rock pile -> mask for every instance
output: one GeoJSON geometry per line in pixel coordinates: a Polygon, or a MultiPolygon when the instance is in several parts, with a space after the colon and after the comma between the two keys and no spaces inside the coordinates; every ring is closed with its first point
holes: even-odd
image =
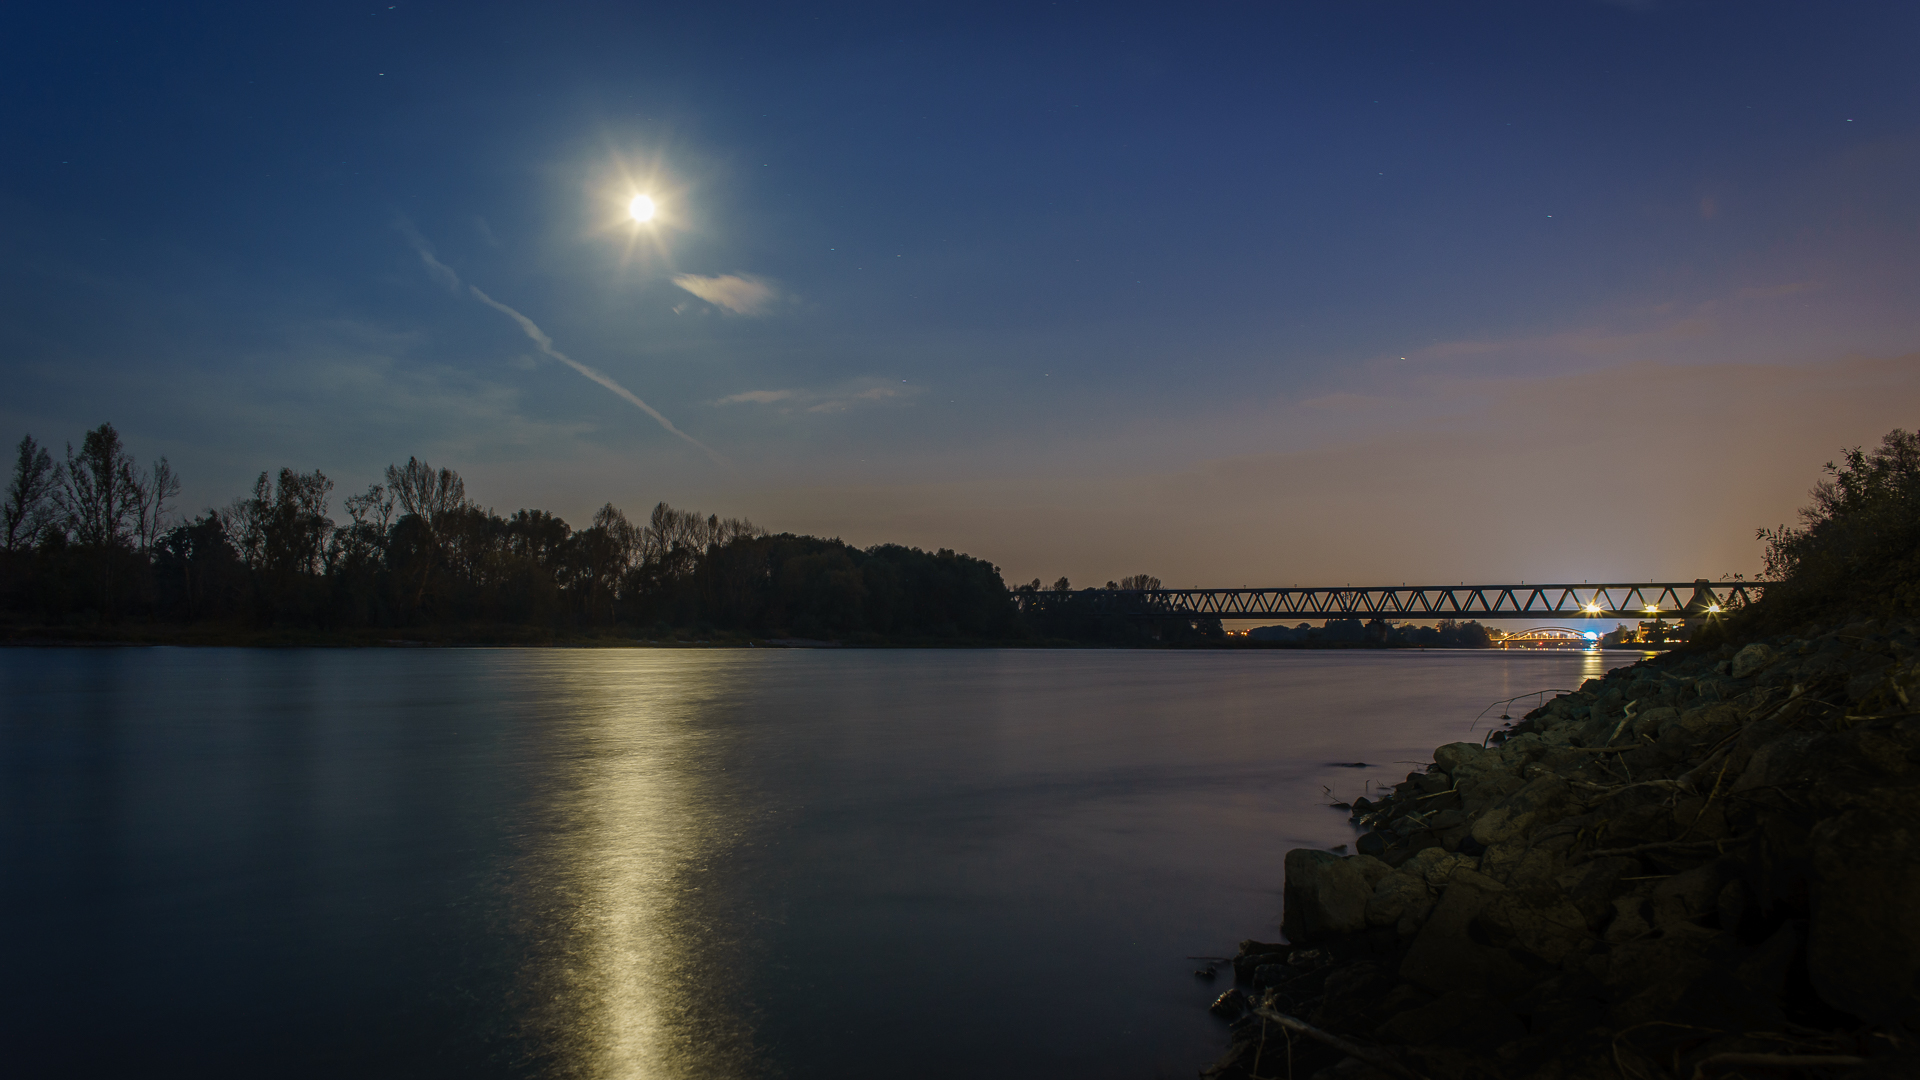
{"type": "Polygon", "coordinates": [[[1238,986],[1214,1005],[1233,1024],[1234,1046],[1205,1076],[1380,1075],[1376,1065],[1430,1077],[1687,1079],[1726,1076],[1920,1077],[1920,626],[1861,623],[1707,652],[1671,654],[1617,670],[1545,705],[1485,744],[1451,743],[1379,804],[1357,803],[1358,855],[1299,849],[1285,856],[1285,945],[1246,941],[1234,966],[1238,986]],[[1325,1037],[1305,1040],[1260,1015],[1303,1019],[1325,1037]],[[1391,1055],[1373,1065],[1330,1046],[1336,1039],[1391,1055]]]}

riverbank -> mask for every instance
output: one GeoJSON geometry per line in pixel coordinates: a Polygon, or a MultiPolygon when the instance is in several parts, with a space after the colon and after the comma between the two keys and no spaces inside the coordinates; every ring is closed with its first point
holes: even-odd
{"type": "Polygon", "coordinates": [[[865,632],[832,639],[691,628],[637,630],[631,626],[567,630],[504,623],[326,629],[307,627],[260,627],[218,622],[176,624],[125,622],[53,626],[0,623],[0,646],[142,646],[386,648],[453,647],[677,648],[681,647],[938,648],[1147,649],[1269,651],[1428,651],[1424,646],[1348,642],[1310,643],[1260,641],[1231,635],[1220,639],[1196,637],[1163,642],[1147,638],[1120,641],[1067,639],[1038,636],[1003,638],[884,635],[865,632]]]}
{"type": "Polygon", "coordinates": [[[380,648],[537,647],[570,648],[830,648],[853,647],[918,648],[1085,647],[1077,642],[956,638],[886,638],[868,634],[847,640],[755,635],[728,631],[669,630],[640,633],[626,627],[566,631],[506,624],[362,628],[333,630],[291,627],[253,627],[225,624],[122,624],[110,626],[0,627],[0,646],[112,646],[380,648]]]}
{"type": "Polygon", "coordinates": [[[1920,624],[1864,622],[1655,657],[1614,671],[1548,703],[1484,745],[1450,743],[1378,804],[1356,801],[1357,854],[1298,849],[1285,856],[1284,944],[1245,941],[1233,963],[1237,985],[1214,1006],[1232,1025],[1232,1049],[1202,1074],[1222,1080],[1287,1075],[1547,1078],[1887,1077],[1920,1075],[1920,725],[1920,624]]]}

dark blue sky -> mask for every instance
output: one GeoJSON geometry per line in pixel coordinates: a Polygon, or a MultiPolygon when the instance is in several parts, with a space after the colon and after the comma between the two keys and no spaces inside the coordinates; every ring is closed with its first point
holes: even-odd
{"type": "Polygon", "coordinates": [[[1364,3],[693,6],[588,4],[15,5],[0,13],[0,355],[5,429],[59,444],[110,418],[143,457],[167,453],[186,476],[189,509],[226,502],[261,468],[321,468],[351,491],[410,453],[459,469],[483,504],[549,507],[578,522],[607,499],[641,515],[656,499],[799,530],[967,549],[1027,576],[1097,581],[1145,570],[1182,584],[1482,577],[1692,576],[1755,568],[1754,526],[1785,520],[1835,450],[1920,421],[1920,85],[1912,61],[1920,10],[1909,4],[1364,3]],[[525,316],[564,354],[646,400],[690,441],[550,355],[467,285],[525,316]],[[660,201],[660,221],[637,228],[623,208],[641,190],[660,201]]]}

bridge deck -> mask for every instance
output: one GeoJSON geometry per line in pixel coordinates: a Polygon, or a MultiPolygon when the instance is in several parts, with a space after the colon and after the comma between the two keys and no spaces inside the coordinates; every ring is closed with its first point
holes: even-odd
{"type": "Polygon", "coordinates": [[[1125,590],[1090,589],[1063,593],[1046,591],[1021,593],[1022,605],[1041,612],[1057,606],[1082,613],[1147,618],[1287,619],[1382,618],[1391,620],[1536,618],[1546,616],[1599,619],[1683,618],[1735,610],[1755,600],[1764,584],[1746,581],[1720,582],[1679,582],[1424,586],[1396,586],[1125,590]]]}

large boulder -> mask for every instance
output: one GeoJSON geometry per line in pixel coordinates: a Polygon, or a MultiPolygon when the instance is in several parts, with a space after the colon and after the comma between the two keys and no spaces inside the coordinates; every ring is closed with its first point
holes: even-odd
{"type": "Polygon", "coordinates": [[[1557,776],[1549,773],[1539,777],[1504,799],[1474,822],[1471,835],[1476,842],[1489,847],[1520,837],[1567,802],[1570,792],[1568,784],[1557,776]]]}
{"type": "Polygon", "coordinates": [[[1816,991],[1829,1004],[1873,1024],[1920,1021],[1920,902],[1920,829],[1909,818],[1856,809],[1822,821],[1812,832],[1814,867],[1812,916],[1807,947],[1808,968],[1816,991]]]}
{"type": "Polygon", "coordinates": [[[1522,1037],[1527,1031],[1502,1003],[1470,990],[1454,989],[1442,993],[1434,1000],[1399,1013],[1382,1025],[1381,1034],[1391,1041],[1414,1045],[1438,1044],[1473,1047],[1496,1047],[1522,1037]]]}
{"type": "Polygon", "coordinates": [[[1734,679],[1745,679],[1767,666],[1776,658],[1773,650],[1767,644],[1756,642],[1745,646],[1735,653],[1731,661],[1730,674],[1734,679]]]}
{"type": "Polygon", "coordinates": [[[1754,790],[1782,787],[1805,779],[1809,750],[1818,738],[1815,734],[1801,732],[1776,735],[1756,747],[1739,777],[1731,782],[1727,790],[1736,794],[1754,790]]]}
{"type": "Polygon", "coordinates": [[[1739,725],[1741,718],[1739,711],[1727,704],[1711,704],[1691,709],[1678,716],[1677,722],[1682,729],[1697,740],[1718,739],[1739,725]]]}
{"type": "Polygon", "coordinates": [[[1367,925],[1366,911],[1373,892],[1361,867],[1333,853],[1315,849],[1294,849],[1285,856],[1285,873],[1283,930],[1290,942],[1301,944],[1364,930],[1367,925]]]}
{"type": "Polygon", "coordinates": [[[1491,804],[1523,788],[1527,782],[1517,773],[1501,770],[1489,770],[1461,780],[1457,789],[1464,804],[1471,809],[1474,804],[1491,804]]]}
{"type": "Polygon", "coordinates": [[[1347,865],[1360,873],[1368,888],[1373,889],[1381,879],[1394,872],[1394,868],[1377,858],[1367,854],[1360,854],[1344,859],[1347,865]]]}
{"type": "Polygon", "coordinates": [[[1639,865],[1636,860],[1624,857],[1612,857],[1589,861],[1558,876],[1556,883],[1569,901],[1579,908],[1591,928],[1599,929],[1614,912],[1613,899],[1622,877],[1638,873],[1639,865]]]}
{"type": "Polygon", "coordinates": [[[1493,897],[1480,912],[1477,922],[1490,944],[1519,947],[1555,966],[1594,943],[1585,914],[1556,887],[1536,885],[1528,888],[1510,889],[1493,897]]]}
{"type": "Polygon", "coordinates": [[[1471,870],[1456,873],[1402,960],[1400,977],[1435,995],[1458,989],[1473,993],[1513,993],[1530,984],[1529,972],[1504,949],[1478,943],[1468,928],[1494,899],[1506,890],[1504,886],[1471,870]]]}
{"type": "Polygon", "coordinates": [[[1723,858],[1702,864],[1678,874],[1660,880],[1651,891],[1650,904],[1654,926],[1671,934],[1683,926],[1697,924],[1711,914],[1717,914],[1720,897],[1726,884],[1739,870],[1739,859],[1723,858]]]}
{"type": "Polygon", "coordinates": [[[1408,911],[1421,911],[1431,904],[1431,898],[1425,883],[1413,874],[1395,873],[1380,880],[1365,908],[1366,923],[1375,926],[1395,926],[1408,911]]]}
{"type": "Polygon", "coordinates": [[[1455,742],[1438,747],[1434,753],[1434,759],[1439,768],[1450,775],[1456,774],[1460,767],[1482,757],[1487,752],[1480,744],[1467,742],[1455,742]]]}
{"type": "MultiPolygon", "coordinates": [[[[1409,875],[1424,882],[1429,888],[1438,889],[1444,887],[1456,871],[1462,869],[1477,869],[1478,859],[1468,856],[1449,852],[1444,848],[1429,848],[1417,852],[1397,868],[1399,873],[1409,875]]],[[[1460,816],[1457,811],[1451,813],[1460,816]]]]}

